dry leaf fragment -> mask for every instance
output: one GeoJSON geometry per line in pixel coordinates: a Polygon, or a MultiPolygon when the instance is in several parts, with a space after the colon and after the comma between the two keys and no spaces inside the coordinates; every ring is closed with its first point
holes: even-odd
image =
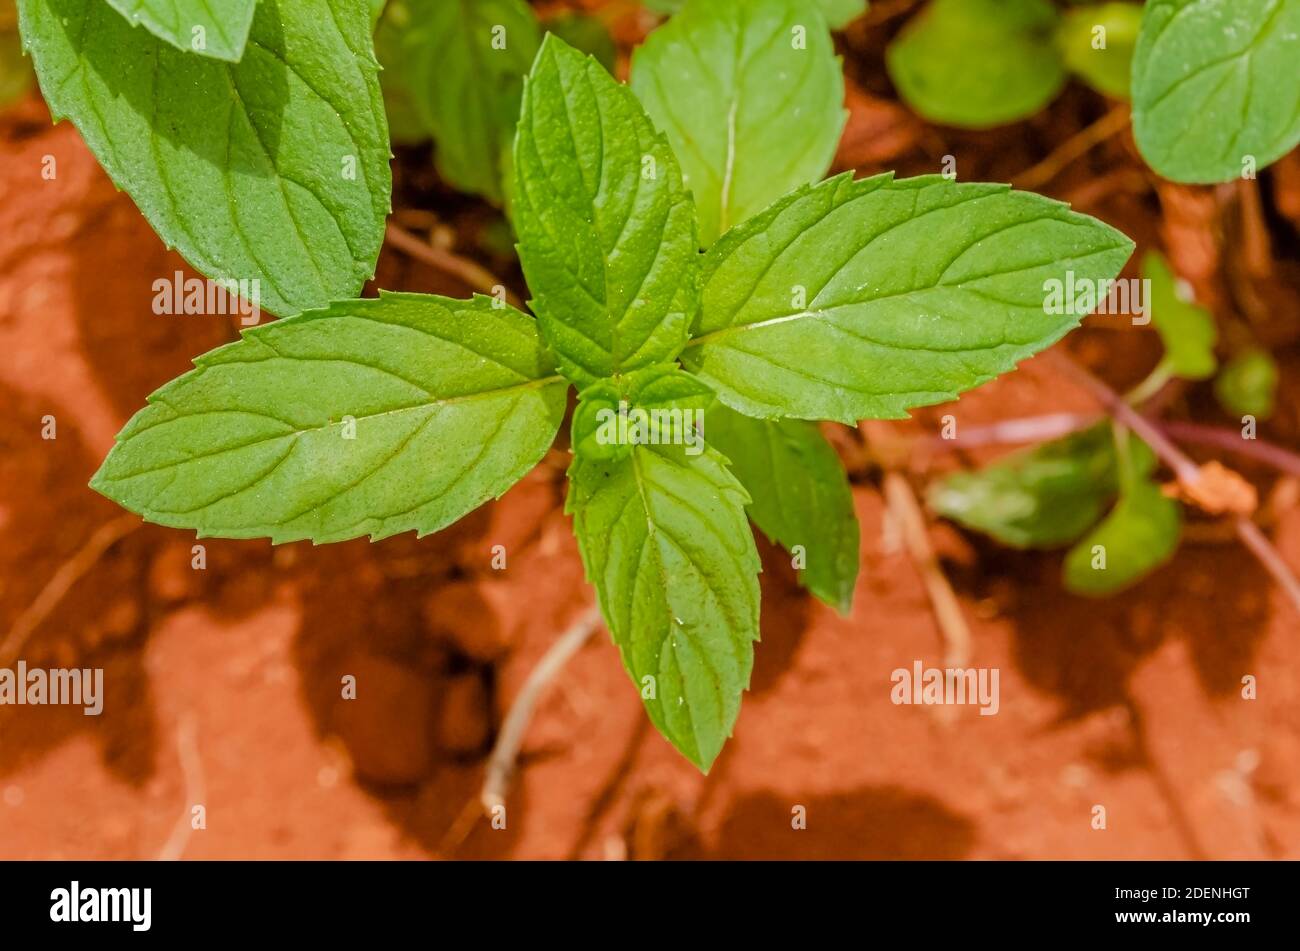
{"type": "Polygon", "coordinates": [[[1167,495],[1193,505],[1212,515],[1231,514],[1245,516],[1251,516],[1258,507],[1258,495],[1254,486],[1237,473],[1216,461],[1212,461],[1199,467],[1199,478],[1193,483],[1177,482],[1165,486],[1163,490],[1167,495]]]}

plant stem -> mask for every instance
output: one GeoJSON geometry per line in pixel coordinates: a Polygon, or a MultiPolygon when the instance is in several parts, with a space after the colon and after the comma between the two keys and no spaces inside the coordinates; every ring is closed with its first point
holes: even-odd
{"type": "Polygon", "coordinates": [[[1125,103],[1114,107],[1111,111],[1064,142],[1042,161],[1013,177],[1012,184],[1019,189],[1034,190],[1049,182],[1067,166],[1097,145],[1126,128],[1129,122],[1129,108],[1125,103]]]}
{"type": "Polygon", "coordinates": [[[1240,454],[1268,464],[1288,474],[1300,477],[1300,454],[1262,440],[1243,438],[1233,429],[1213,427],[1191,422],[1172,421],[1160,423],[1160,428],[1174,440],[1211,446],[1240,454]]]}
{"type": "Polygon", "coordinates": [[[585,612],[558,638],[530,673],[510,708],[487,763],[480,799],[484,811],[490,814],[496,807],[502,805],[515,767],[518,754],[537,703],[552,680],[586,642],[600,625],[601,617],[598,607],[594,606],[585,612]]]}
{"type": "Polygon", "coordinates": [[[1099,421],[1102,417],[1095,413],[1062,413],[1016,418],[982,426],[966,428],[951,439],[933,436],[928,440],[933,446],[956,449],[975,448],[990,446],[1035,443],[1057,438],[1085,429],[1099,421]]]}
{"type": "Polygon", "coordinates": [[[1070,359],[1059,353],[1049,353],[1057,365],[1097,399],[1112,417],[1125,425],[1146,442],[1173,471],[1179,480],[1187,485],[1196,485],[1200,479],[1199,466],[1181,450],[1159,429],[1157,424],[1138,413],[1124,398],[1102,381],[1070,359]]]}
{"type": "Polygon", "coordinates": [[[1162,360],[1150,374],[1138,385],[1125,395],[1126,401],[1135,406],[1141,406],[1158,394],[1173,377],[1171,365],[1167,360],[1162,360]]]}
{"type": "MultiPolygon", "coordinates": [[[[925,442],[930,448],[957,449],[1037,443],[1069,435],[1092,426],[1104,417],[1092,413],[1058,413],[1009,419],[982,426],[967,428],[951,439],[934,436],[926,437],[925,442]]],[[[1182,421],[1158,421],[1143,415],[1175,442],[1212,446],[1246,457],[1270,466],[1284,473],[1300,478],[1300,454],[1264,440],[1242,438],[1235,430],[1182,421]]]]}

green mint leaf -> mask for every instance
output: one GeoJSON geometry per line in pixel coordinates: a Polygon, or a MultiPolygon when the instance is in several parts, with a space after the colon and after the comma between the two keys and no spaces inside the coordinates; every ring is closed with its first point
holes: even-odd
{"type": "Polygon", "coordinates": [[[193,370],[161,388],[125,427],[91,487],[152,522],[223,537],[270,537],[275,543],[305,539],[320,543],[368,535],[374,540],[412,529],[424,535],[439,530],[504,491],[538,462],[551,444],[564,412],[566,386],[552,371],[532,319],[489,298],[460,301],[415,294],[387,294],[378,299],[348,301],[246,331],[241,340],[199,357],[193,370]]]}
{"type": "Polygon", "coordinates": [[[815,7],[795,0],[753,0],[743,3],[717,3],[712,0],[690,0],[681,12],[651,34],[634,55],[630,83],[656,125],[666,133],[682,166],[684,180],[694,196],[700,219],[700,239],[706,247],[735,224],[749,219],[797,186],[819,181],[831,164],[845,120],[843,79],[826,24],[815,7]]]}
{"type": "Polygon", "coordinates": [[[352,0],[260,0],[243,57],[237,65],[184,53],[130,24],[100,0],[20,0],[20,25],[53,117],[69,117],[116,184],[129,193],[157,233],[205,275],[224,281],[259,281],[260,306],[282,316],[356,294],[374,270],[391,196],[387,132],[365,6],[352,0]]]}
{"type": "Polygon", "coordinates": [[[1176,551],[1181,534],[1181,509],[1177,503],[1163,494],[1158,486],[1148,481],[1141,481],[1128,488],[1105,520],[1068,552],[1063,565],[1064,585],[1074,593],[1089,596],[1107,596],[1129,587],[1168,561],[1176,551]]]}
{"type": "Polygon", "coordinates": [[[706,441],[729,459],[733,473],[753,499],[748,509],[751,520],[767,537],[793,553],[800,548],[806,566],[799,573],[800,583],[825,603],[846,614],[850,608],[858,574],[860,534],[848,478],[837,454],[815,424],[799,420],[757,420],[718,405],[708,410],[705,429],[706,441]]]}
{"type": "Polygon", "coordinates": [[[1268,352],[1260,348],[1251,348],[1241,352],[1228,361],[1215,381],[1214,388],[1217,399],[1226,410],[1239,416],[1250,415],[1259,420],[1268,418],[1274,412],[1279,373],[1276,362],[1268,352]]]}
{"type": "Polygon", "coordinates": [[[369,4],[372,26],[377,26],[380,19],[386,7],[388,0],[369,0],[369,4]]]}
{"type": "Polygon", "coordinates": [[[763,418],[792,417],[853,423],[863,418],[903,418],[910,407],[945,401],[1000,374],[1059,339],[1084,316],[1048,303],[1050,281],[1113,279],[1131,253],[1133,243],[1117,231],[1056,201],[1001,185],[956,183],[934,175],[898,181],[887,175],[856,181],[848,173],[793,193],[756,218],[726,234],[705,256],[702,308],[682,363],[716,389],[723,402],[744,414],[763,418]]]}
{"type": "Polygon", "coordinates": [[[553,33],[572,47],[597,59],[612,75],[617,65],[618,50],[613,38],[603,22],[595,17],[582,14],[563,14],[545,22],[543,27],[546,32],[553,33]]]}
{"type": "Polygon", "coordinates": [[[707,448],[697,456],[687,455],[685,446],[637,446],[619,461],[576,458],[571,468],[568,505],[588,578],[596,588],[604,618],[650,717],[661,733],[701,770],[707,772],[732,730],[752,671],[753,644],[759,638],[759,559],[744,511],[748,498],[718,453],[707,448]]]}
{"type": "Polygon", "coordinates": [[[576,454],[595,459],[618,459],[627,456],[635,444],[675,444],[688,446],[688,455],[698,455],[703,444],[702,423],[703,411],[716,400],[713,391],[695,377],[685,372],[675,362],[646,368],[615,378],[599,381],[581,391],[578,405],[573,415],[571,444],[576,454]]]}
{"type": "Polygon", "coordinates": [[[436,143],[436,164],[442,177],[456,188],[481,195],[500,205],[506,200],[503,185],[505,164],[518,115],[523,78],[538,51],[541,33],[535,13],[521,0],[405,0],[410,12],[409,24],[404,32],[401,54],[412,103],[436,143]]]}
{"type": "Polygon", "coordinates": [[[615,81],[599,63],[548,33],[527,81],[514,155],[516,180],[513,209],[522,266],[534,299],[530,303],[564,373],[581,386],[606,377],[673,359],[685,344],[698,299],[699,259],[694,207],[667,139],[656,131],[632,91],[615,81]]]}
{"type": "MultiPolygon", "coordinates": [[[[1107,423],[1008,456],[978,471],[957,472],[932,485],[927,497],[930,507],[939,514],[1015,548],[1055,548],[1075,541],[1099,520],[1120,486],[1113,428],[1107,423]]],[[[1142,441],[1130,438],[1130,466],[1144,478],[1155,468],[1155,457],[1142,441]]]]}
{"type": "Polygon", "coordinates": [[[1149,0],[1145,8],[1133,66],[1133,124],[1138,148],[1154,170],[1168,179],[1194,184],[1230,181],[1272,163],[1300,142],[1300,0],[1149,0]]]}
{"type": "Polygon", "coordinates": [[[1172,374],[1191,380],[1206,379],[1213,375],[1218,365],[1214,350],[1217,339],[1217,330],[1212,314],[1190,302],[1190,290],[1183,290],[1163,257],[1152,251],[1144,257],[1142,267],[1143,277],[1150,281],[1150,303],[1152,321],[1160,336],[1165,349],[1165,361],[1172,374]]]}
{"type": "Polygon", "coordinates": [[[243,54],[257,0],[228,0],[216,6],[205,0],[106,0],[109,4],[133,25],[141,25],[156,37],[181,50],[237,63],[243,54]]]}
{"type": "MultiPolygon", "coordinates": [[[[840,29],[864,13],[868,6],[867,0],[816,0],[816,6],[820,7],[831,29],[840,29]]],[[[682,10],[688,0],[644,0],[644,6],[659,13],[674,14],[682,10]]],[[[730,6],[740,5],[731,0],[722,5],[730,6]]]]}
{"type": "Polygon", "coordinates": [[[1099,4],[1074,7],[1063,13],[1057,33],[1057,43],[1061,50],[1066,67],[1100,93],[1118,99],[1129,98],[1132,60],[1141,22],[1142,6],[1128,2],[1108,2],[1099,4]]]}
{"type": "Polygon", "coordinates": [[[1066,73],[1052,39],[1060,16],[1049,0],[935,0],[912,19],[885,52],[887,69],[902,98],[923,118],[948,125],[971,128],[988,128],[1023,119],[1037,113],[1056,96],[1066,81],[1066,73]]]}

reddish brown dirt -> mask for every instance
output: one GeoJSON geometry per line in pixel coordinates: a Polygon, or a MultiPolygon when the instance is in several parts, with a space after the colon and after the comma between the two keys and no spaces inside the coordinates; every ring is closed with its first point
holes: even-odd
{"type": "MultiPolygon", "coordinates": [[[[858,473],[863,565],[852,615],[844,619],[802,595],[778,552],[765,548],[763,640],[736,734],[709,777],[700,776],[648,727],[636,695],[603,632],[577,655],[534,719],[503,831],[473,817],[483,758],[508,705],[539,656],[590,601],[562,501],[563,449],[503,499],[436,537],[319,547],[205,540],[207,569],[191,569],[191,536],[143,526],[107,550],[23,648],[28,664],[104,666],[108,693],[102,718],[60,708],[0,708],[0,858],[417,858],[421,857],[994,858],[1300,858],[1300,621],[1256,565],[1232,544],[1192,544],[1138,589],[1109,601],[1083,601],[1061,592],[1058,556],[1015,554],[938,524],[932,532],[974,631],[974,663],[1001,670],[1001,709],[996,717],[890,703],[890,672],[918,661],[941,666],[944,649],[918,572],[887,531],[873,473],[858,473]],[[189,830],[192,803],[205,805],[206,829],[189,830]],[[508,551],[506,571],[489,569],[494,544],[508,551]],[[1258,700],[1239,695],[1244,675],[1258,678],[1258,700]],[[357,677],[357,700],[341,700],[340,680],[357,677]],[[1107,829],[1092,828],[1093,806],[1106,807],[1107,829]],[[791,829],[795,807],[806,809],[807,829],[791,829]]],[[[34,98],[3,117],[0,134],[0,621],[7,632],[51,577],[117,509],[84,487],[115,432],[151,390],[236,332],[228,320],[153,315],[151,282],[183,266],[104,176],[69,125],[54,128],[34,98]],[[45,415],[57,417],[57,439],[40,438],[45,415]],[[55,181],[39,175],[45,155],[59,163],[55,181]]],[[[875,97],[880,77],[860,76],[841,164],[872,172],[894,160],[905,174],[935,170],[943,154],[957,154],[962,178],[1006,178],[1051,151],[1045,117],[1007,134],[942,138],[875,97]]],[[[1116,174],[1135,167],[1118,139],[1054,181],[1051,189],[1150,244],[1170,238],[1153,193],[1116,174]]],[[[961,425],[1091,405],[1036,362],[954,405],[925,411],[899,432],[934,431],[943,413],[958,413],[961,425]]],[[[1110,320],[1073,336],[1073,350],[1119,385],[1140,379],[1156,353],[1150,332],[1110,320]]],[[[388,288],[464,292],[432,273],[386,253],[377,283],[388,288]]],[[[1300,430],[1299,363],[1289,351],[1284,406],[1268,435],[1293,445],[1300,430]]],[[[1071,89],[1049,136],[1054,142],[1094,116],[1071,89]]],[[[1300,566],[1300,511],[1288,511],[1274,532],[1285,557],[1300,566]]],[[[1212,419],[1216,412],[1198,391],[1181,408],[1212,419]]],[[[436,188],[404,172],[405,195],[436,188]]],[[[457,223],[483,217],[469,206],[457,223]]]]}

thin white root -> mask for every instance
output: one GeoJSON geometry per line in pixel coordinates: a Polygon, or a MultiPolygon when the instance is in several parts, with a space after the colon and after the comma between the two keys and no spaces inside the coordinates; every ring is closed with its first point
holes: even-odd
{"type": "Polygon", "coordinates": [[[193,830],[193,806],[202,804],[204,786],[202,764],[197,745],[197,722],[193,714],[187,713],[181,719],[177,728],[177,749],[184,779],[185,803],[169,837],[156,856],[158,861],[175,861],[182,857],[193,830]]]}
{"type": "Polygon", "coordinates": [[[552,680],[587,641],[600,625],[601,617],[598,607],[592,607],[576,620],[573,625],[558,638],[530,673],[508,712],[488,761],[480,801],[484,811],[489,814],[503,804],[516,764],[518,754],[537,704],[552,680]]]}
{"type": "Polygon", "coordinates": [[[957,598],[941,566],[930,542],[924,515],[915,494],[906,479],[897,471],[886,471],[883,484],[886,503],[912,560],[922,576],[945,646],[946,667],[963,668],[968,665],[971,653],[971,633],[957,598]]]}

